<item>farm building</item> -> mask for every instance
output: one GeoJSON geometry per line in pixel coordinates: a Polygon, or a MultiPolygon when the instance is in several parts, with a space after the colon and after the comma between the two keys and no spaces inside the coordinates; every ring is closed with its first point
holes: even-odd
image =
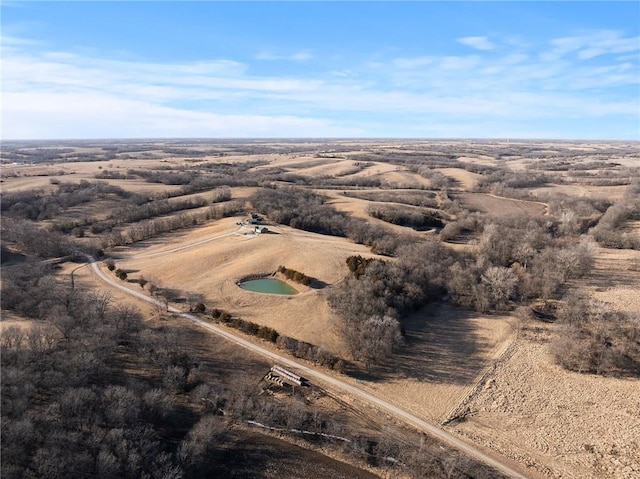
{"type": "Polygon", "coordinates": [[[247,221],[249,225],[250,224],[260,224],[263,220],[263,218],[257,214],[255,213],[251,213],[247,221]]]}

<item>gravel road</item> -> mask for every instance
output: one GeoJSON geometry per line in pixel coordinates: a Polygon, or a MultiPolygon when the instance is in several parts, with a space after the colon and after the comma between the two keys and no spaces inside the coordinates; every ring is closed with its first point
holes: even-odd
{"type": "MultiPolygon", "coordinates": [[[[294,370],[302,376],[319,381],[325,386],[341,392],[345,392],[359,399],[375,406],[381,410],[393,415],[423,432],[433,436],[450,446],[494,468],[504,474],[515,479],[527,479],[524,475],[514,470],[497,459],[488,455],[472,445],[461,440],[442,429],[402,409],[356,387],[324,373],[268,350],[227,331],[194,315],[183,312],[169,305],[169,311],[215,334],[271,360],[294,370]]],[[[112,279],[103,272],[94,258],[88,256],[93,271],[100,279],[113,287],[117,288],[134,297],[155,305],[161,305],[159,301],[141,292],[130,289],[112,279]]]]}

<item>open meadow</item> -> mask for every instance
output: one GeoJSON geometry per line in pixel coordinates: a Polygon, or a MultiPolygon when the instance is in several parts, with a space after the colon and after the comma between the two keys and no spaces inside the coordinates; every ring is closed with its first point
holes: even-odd
{"type": "MultiPolygon", "coordinates": [[[[111,338],[114,353],[93,351],[91,361],[105,360],[110,372],[104,376],[122,388],[139,381],[152,391],[167,387],[174,405],[150,419],[141,398],[139,417],[159,423],[166,458],[184,458],[189,447],[194,459],[179,464],[186,471],[207,471],[194,444],[205,435],[220,473],[233,477],[233,453],[265,464],[261,471],[244,471],[254,477],[496,477],[499,473],[458,452],[437,453],[437,440],[424,446],[412,426],[341,393],[336,400],[328,391],[299,391],[262,380],[271,365],[264,359],[197,328],[169,311],[175,307],[328,374],[447,431],[528,478],[632,478],[640,476],[640,409],[640,152],[635,142],[465,141],[392,140],[112,141],[43,143],[5,142],[2,153],[2,314],[3,376],[3,411],[13,430],[47,406],[63,412],[70,392],[33,378],[33,390],[50,388],[52,405],[19,398],[36,396],[17,385],[22,360],[47,342],[42,354],[61,357],[84,340],[83,329],[111,338]],[[296,290],[297,294],[272,294],[243,290],[241,282],[256,278],[280,280],[296,290]],[[126,289],[118,289],[97,277],[83,255],[97,257],[100,270],[126,289]],[[345,439],[302,439],[283,430],[303,429],[345,439]],[[88,319],[77,311],[90,310],[102,298],[103,308],[88,319]],[[269,434],[247,425],[248,419],[273,428],[269,434]],[[317,466],[304,468],[295,460],[301,453],[317,466]],[[130,296],[127,289],[155,300],[155,305],[130,296]],[[181,353],[159,354],[160,343],[181,353]],[[283,461],[270,460],[277,450],[283,461]],[[243,384],[235,385],[235,368],[243,384]]],[[[8,457],[7,473],[38,466],[17,451],[8,457]]],[[[86,372],[87,382],[67,385],[78,395],[96,387],[94,372],[86,372]]]]}

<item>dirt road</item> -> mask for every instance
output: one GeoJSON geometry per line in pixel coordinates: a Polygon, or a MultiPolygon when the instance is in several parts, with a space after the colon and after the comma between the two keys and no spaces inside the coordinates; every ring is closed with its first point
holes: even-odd
{"type": "Polygon", "coordinates": [[[145,257],[162,255],[170,253],[173,253],[187,249],[207,243],[221,238],[233,235],[240,234],[242,227],[236,231],[212,237],[192,243],[183,246],[157,252],[149,253],[143,253],[134,256],[137,258],[145,257]]]}
{"type": "MultiPolygon", "coordinates": [[[[524,475],[515,471],[498,460],[486,454],[475,447],[459,439],[440,428],[377,397],[347,383],[273,352],[233,334],[196,316],[183,312],[176,308],[169,306],[169,311],[211,332],[260,355],[294,370],[302,376],[319,381],[325,386],[347,393],[377,407],[381,410],[391,414],[421,431],[431,435],[445,443],[515,479],[526,479],[524,475]]],[[[155,305],[163,305],[159,301],[141,292],[130,289],[118,283],[103,272],[94,258],[88,256],[93,271],[100,279],[113,287],[117,288],[134,297],[155,305]]]]}

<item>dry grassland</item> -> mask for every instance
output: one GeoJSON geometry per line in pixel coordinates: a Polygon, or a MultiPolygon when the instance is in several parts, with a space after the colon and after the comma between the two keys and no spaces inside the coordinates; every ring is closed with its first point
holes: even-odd
{"type": "MultiPolygon", "coordinates": [[[[388,204],[386,203],[375,202],[353,197],[349,197],[333,190],[318,190],[331,199],[327,203],[339,211],[353,217],[365,219],[372,224],[376,224],[399,233],[417,235],[423,234],[409,227],[391,224],[380,219],[374,218],[369,215],[367,211],[369,206],[388,204]]],[[[404,207],[411,208],[410,206],[402,205],[404,207]]]]}
{"type": "Polygon", "coordinates": [[[614,250],[603,248],[597,248],[595,258],[595,268],[588,278],[576,286],[584,290],[595,299],[609,304],[612,309],[632,313],[640,313],[640,251],[624,250],[614,250]]]}
{"type": "Polygon", "coordinates": [[[355,178],[364,177],[368,178],[369,177],[374,178],[397,170],[398,166],[391,164],[385,163],[371,162],[372,164],[361,171],[349,176],[355,178]]]}
{"type": "MultiPolygon", "coordinates": [[[[555,364],[549,350],[549,341],[554,333],[554,326],[537,323],[528,326],[518,340],[512,354],[506,356],[483,382],[466,406],[473,414],[465,421],[454,426],[452,431],[528,465],[545,477],[585,479],[589,478],[634,479],[640,475],[640,380],[597,376],[568,372],[555,364]]],[[[640,263],[640,252],[597,248],[595,268],[591,274],[574,285],[595,299],[607,303],[614,310],[636,313],[640,311],[640,270],[633,266],[640,263]]]]}
{"type": "Polygon", "coordinates": [[[282,333],[323,347],[338,354],[347,355],[335,329],[322,287],[315,289],[292,283],[300,293],[293,296],[284,296],[246,292],[235,283],[248,275],[272,273],[281,265],[300,271],[315,280],[314,284],[329,285],[341,280],[347,272],[345,259],[352,254],[371,256],[368,248],[354,244],[344,239],[310,233],[283,226],[270,227],[270,233],[259,235],[251,234],[249,229],[240,230],[236,223],[240,218],[227,218],[212,225],[173,236],[168,244],[159,243],[144,247],[122,249],[118,254],[122,257],[117,262],[118,267],[131,271],[130,278],[141,276],[162,286],[203,294],[207,305],[221,309],[248,320],[274,328],[282,333]]]}
{"type": "MultiPolygon", "coordinates": [[[[429,180],[413,173],[399,169],[398,170],[385,172],[372,176],[374,178],[378,178],[384,186],[385,185],[396,188],[415,188],[417,189],[428,188],[432,185],[429,180]]],[[[357,174],[351,176],[357,176],[357,174]]]]}
{"type": "Polygon", "coordinates": [[[467,405],[474,414],[454,427],[453,431],[530,467],[544,477],[585,479],[589,478],[634,479],[640,474],[640,404],[638,400],[639,380],[600,377],[568,372],[554,364],[546,343],[536,340],[519,339],[513,354],[499,364],[467,405]]]}
{"type": "MultiPolygon", "coordinates": [[[[407,321],[407,345],[376,375],[344,379],[432,422],[443,422],[454,412],[467,408],[473,413],[464,421],[448,427],[451,431],[530,467],[533,475],[558,478],[640,478],[640,381],[590,376],[567,372],[553,363],[548,344],[554,325],[541,325],[516,340],[513,318],[467,313],[442,305],[424,309],[407,321]]],[[[343,238],[314,234],[279,225],[269,225],[270,234],[255,235],[237,225],[238,216],[115,250],[116,266],[129,272],[129,288],[141,290],[135,280],[141,276],[158,286],[202,295],[207,308],[220,308],[244,319],[274,328],[281,333],[314,344],[347,358],[347,349],[336,330],[336,321],[326,302],[327,289],[349,274],[344,260],[351,255],[373,256],[368,248],[343,238]],[[282,264],[313,278],[312,288],[290,283],[300,293],[291,297],[243,291],[235,282],[248,275],[273,273],[282,264]]],[[[373,144],[350,142],[335,159],[302,154],[232,155],[198,159],[202,161],[240,162],[260,160],[268,162],[247,172],[278,168],[308,177],[377,178],[385,185],[422,189],[430,187],[429,180],[391,163],[374,162],[356,173],[345,176],[357,166],[351,156],[366,154],[373,144]]],[[[640,252],[598,248],[594,273],[577,285],[594,298],[611,304],[611,308],[636,313],[640,310],[640,252]]],[[[50,179],[65,181],[94,180],[94,175],[106,169],[124,173],[131,168],[185,164],[186,157],[163,160],[117,160],[32,166],[3,166],[3,192],[53,188],[50,179]]],[[[492,216],[512,214],[543,215],[547,207],[542,203],[471,192],[481,176],[459,168],[438,168],[439,172],[457,181],[455,192],[448,193],[465,207],[492,216]]],[[[577,197],[617,199],[623,196],[625,186],[591,186],[576,184],[551,184],[530,190],[539,196],[557,192],[577,197]]],[[[373,202],[342,196],[342,190],[318,189],[337,210],[401,232],[422,235],[408,228],[392,225],[369,217],[366,210],[373,202]]],[[[516,157],[502,161],[482,153],[464,153],[459,161],[484,165],[506,164],[512,170],[522,170],[533,160],[516,157]]],[[[107,180],[128,191],[159,192],[181,188],[133,180],[107,180]]],[[[103,290],[105,286],[85,267],[74,274],[88,286],[103,290]]],[[[247,198],[256,188],[232,187],[233,199],[247,198]]],[[[450,151],[460,144],[443,141],[430,146],[431,151],[450,151]]],[[[538,154],[558,154],[558,143],[542,144],[538,154]]],[[[3,312],[1,327],[26,322],[3,312]]],[[[579,144],[574,147],[585,152],[613,146],[579,144]]],[[[135,303],[150,317],[157,313],[151,305],[135,303]]],[[[131,301],[124,293],[113,290],[113,301],[131,301]]],[[[630,166],[638,166],[636,158],[611,160],[630,166]]],[[[92,217],[109,207],[106,203],[93,205],[92,217]]],[[[640,231],[637,225],[630,225],[630,234],[640,231]]],[[[63,275],[78,266],[64,266],[63,275]]],[[[465,250],[469,245],[459,244],[451,247],[465,250]]],[[[415,142],[415,151],[421,151],[421,143],[415,142]]],[[[496,142],[501,148],[510,146],[505,142],[496,142]]]]}
{"type": "Polygon", "coordinates": [[[542,215],[546,210],[546,206],[542,203],[499,197],[494,195],[482,193],[464,193],[457,193],[450,195],[454,198],[459,200],[463,207],[492,216],[501,216],[515,214],[542,215]]]}
{"type": "Polygon", "coordinates": [[[427,307],[407,320],[406,345],[388,365],[374,378],[361,378],[354,384],[408,411],[436,423],[444,422],[474,387],[479,379],[507,349],[515,336],[511,319],[503,316],[487,316],[469,312],[462,312],[447,305],[427,307]]]}
{"type": "Polygon", "coordinates": [[[627,186],[594,186],[575,184],[568,184],[566,185],[551,185],[543,187],[531,189],[531,192],[542,197],[555,193],[559,193],[575,197],[596,198],[607,199],[613,201],[619,200],[624,194],[627,186]]]}
{"type": "Polygon", "coordinates": [[[473,190],[476,186],[481,175],[459,168],[439,168],[435,170],[438,171],[444,175],[451,178],[456,181],[463,190],[468,191],[473,190]]]}
{"type": "Polygon", "coordinates": [[[0,317],[0,334],[8,328],[14,326],[19,328],[23,330],[28,330],[36,324],[35,320],[30,319],[22,316],[11,311],[2,310],[0,317]]]}

